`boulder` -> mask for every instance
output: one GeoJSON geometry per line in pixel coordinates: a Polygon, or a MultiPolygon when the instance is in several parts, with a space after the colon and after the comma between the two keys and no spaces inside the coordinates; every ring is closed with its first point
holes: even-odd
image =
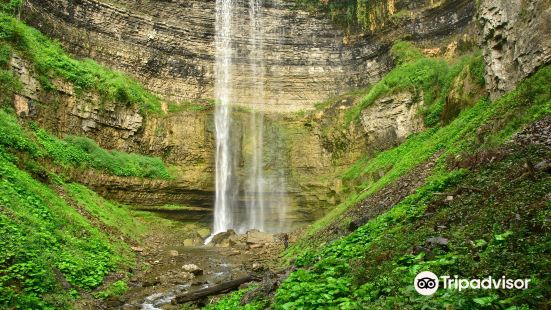
{"type": "Polygon", "coordinates": [[[190,280],[194,278],[195,276],[194,274],[190,272],[185,271],[180,273],[180,277],[185,280],[190,280]]]}
{"type": "Polygon", "coordinates": [[[198,235],[203,239],[206,239],[210,234],[210,230],[207,228],[202,228],[197,231],[198,235]]]}
{"type": "Polygon", "coordinates": [[[216,234],[212,239],[209,245],[213,246],[224,247],[228,247],[237,242],[238,241],[238,237],[235,231],[231,229],[228,231],[216,234]]]}
{"type": "Polygon", "coordinates": [[[182,266],[182,269],[186,272],[193,274],[195,276],[201,275],[203,274],[203,270],[201,268],[194,264],[187,264],[182,266]]]}
{"type": "Polygon", "coordinates": [[[200,236],[200,234],[199,233],[195,231],[185,235],[186,239],[184,241],[184,246],[199,246],[204,244],[204,238],[200,236]]]}
{"type": "Polygon", "coordinates": [[[250,245],[255,244],[262,244],[271,243],[275,241],[275,237],[271,234],[262,232],[258,230],[248,230],[246,234],[246,243],[250,245]]]}

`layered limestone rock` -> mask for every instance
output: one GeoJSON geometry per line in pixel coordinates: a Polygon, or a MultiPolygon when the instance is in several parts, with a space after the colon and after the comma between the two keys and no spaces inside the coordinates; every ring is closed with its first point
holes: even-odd
{"type": "Polygon", "coordinates": [[[482,32],[480,39],[483,47],[486,66],[486,83],[492,99],[496,99],[516,86],[518,82],[530,75],[543,65],[551,61],[551,17],[551,7],[549,1],[545,0],[524,1],[520,0],[505,1],[495,0],[483,0],[480,4],[479,18],[482,32]]]}
{"type": "Polygon", "coordinates": [[[212,203],[213,187],[214,136],[213,131],[212,111],[208,109],[199,113],[183,111],[166,115],[148,115],[146,119],[140,112],[138,108],[105,101],[97,93],[90,91],[77,94],[70,83],[60,80],[52,80],[53,89],[47,91],[42,88],[30,63],[14,54],[11,61],[12,70],[19,79],[23,87],[13,100],[16,112],[20,117],[29,118],[39,123],[41,127],[59,136],[72,135],[86,136],[93,139],[104,148],[144,154],[160,157],[170,165],[175,165],[173,169],[177,177],[170,181],[154,181],[135,178],[124,178],[112,177],[95,174],[77,174],[72,177],[110,198],[125,202],[146,205],[173,203],[191,204],[211,207],[212,203]]]}
{"type": "MultiPolygon", "coordinates": [[[[92,58],[110,66],[134,75],[147,87],[167,99],[178,100],[200,98],[213,98],[214,70],[214,1],[194,0],[165,1],[161,3],[153,1],[112,0],[108,1],[90,0],[75,1],[63,0],[26,0],[24,4],[22,17],[29,23],[52,37],[60,39],[64,47],[78,55],[92,58]]],[[[266,109],[274,111],[294,111],[312,107],[314,103],[334,94],[376,82],[392,65],[387,52],[392,41],[399,38],[434,42],[465,31],[475,13],[475,0],[467,0],[438,2],[430,1],[394,1],[395,12],[407,11],[412,15],[401,14],[402,18],[394,18],[374,33],[351,39],[324,16],[318,16],[296,9],[293,2],[273,0],[266,1],[261,12],[264,32],[262,63],[267,67],[264,76],[266,109]]],[[[247,2],[240,3],[236,13],[241,35],[235,39],[233,67],[234,102],[247,105],[256,103],[259,99],[251,91],[251,75],[255,74],[248,62],[249,47],[247,2]]]]}
{"type": "Polygon", "coordinates": [[[129,142],[142,128],[144,121],[137,108],[118,105],[111,102],[103,102],[98,93],[87,92],[77,96],[72,84],[59,79],[51,81],[55,90],[45,92],[37,79],[31,64],[15,54],[11,60],[11,66],[14,73],[21,80],[22,89],[15,97],[15,105],[16,113],[21,116],[37,116],[45,128],[60,134],[75,134],[86,135],[98,141],[105,147],[112,149],[124,149],[129,147],[129,142]]]}
{"type": "Polygon", "coordinates": [[[367,137],[368,144],[374,147],[385,149],[398,145],[404,141],[411,133],[419,132],[424,129],[423,119],[420,113],[420,109],[422,104],[422,100],[414,100],[413,95],[409,92],[403,92],[391,96],[380,98],[361,112],[361,122],[367,137]]]}
{"type": "MultiPolygon", "coordinates": [[[[411,12],[404,18],[396,18],[371,33],[351,38],[324,17],[297,10],[290,1],[273,0],[266,2],[262,12],[265,31],[264,52],[266,104],[264,161],[267,174],[282,174],[289,197],[289,219],[294,222],[309,221],[322,215],[325,207],[339,203],[342,188],[339,176],[351,164],[363,156],[395,145],[422,127],[416,114],[421,104],[408,92],[381,99],[362,113],[361,121],[349,123],[344,122],[347,109],[354,104],[353,99],[346,98],[320,113],[278,113],[311,109],[315,103],[331,95],[376,82],[393,66],[388,51],[392,42],[399,38],[416,40],[426,47],[447,45],[469,30],[475,10],[473,0],[447,1],[395,1],[396,12],[411,12]]],[[[79,56],[89,57],[134,76],[150,89],[167,99],[178,100],[213,97],[214,71],[214,0],[178,0],[165,2],[120,0],[101,1],[95,0],[26,0],[22,15],[25,20],[51,37],[58,38],[66,49],[79,56]]],[[[102,147],[162,157],[176,171],[177,179],[168,181],[157,181],[89,175],[73,176],[107,197],[125,202],[143,204],[182,203],[212,207],[215,151],[213,114],[211,109],[142,116],[135,108],[102,103],[95,93],[75,94],[71,87],[61,81],[55,81],[55,89],[46,93],[32,77],[32,71],[23,65],[19,67],[21,79],[30,81],[23,87],[35,95],[23,94],[16,102],[16,106],[49,130],[61,136],[66,134],[83,135],[95,139],[102,147]]],[[[237,57],[234,61],[234,102],[246,105],[255,103],[256,99],[250,84],[252,71],[245,57],[237,57]]],[[[249,113],[237,109],[234,113],[233,132],[242,154],[237,158],[240,174],[246,174],[250,135],[248,124],[249,113]]],[[[247,56],[247,32],[243,31],[234,48],[243,56],[247,56]]],[[[249,27],[244,2],[239,10],[245,28],[249,27]]]]}

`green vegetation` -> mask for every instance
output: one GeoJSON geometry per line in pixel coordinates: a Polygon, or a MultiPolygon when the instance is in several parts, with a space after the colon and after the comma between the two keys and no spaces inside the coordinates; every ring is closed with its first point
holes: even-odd
{"type": "Polygon", "coordinates": [[[19,10],[21,6],[21,0],[4,0],[0,1],[0,12],[3,12],[10,15],[15,16],[19,13],[19,10]]]}
{"type": "Polygon", "coordinates": [[[201,101],[195,102],[187,101],[176,103],[170,103],[168,106],[168,112],[171,113],[177,113],[182,111],[195,112],[205,111],[213,108],[214,104],[214,100],[209,100],[205,101],[201,101]]]}
{"type": "Polygon", "coordinates": [[[69,136],[65,140],[61,140],[36,126],[31,126],[33,130],[27,130],[20,125],[14,115],[0,109],[0,126],[5,129],[0,135],[0,145],[15,151],[22,151],[28,153],[32,160],[48,161],[66,168],[79,168],[84,169],[89,168],[119,176],[129,176],[166,179],[171,178],[161,159],[146,156],[115,151],[108,151],[99,147],[93,140],[83,137],[69,136]]]}
{"type": "Polygon", "coordinates": [[[541,69],[532,77],[518,86],[516,90],[503,97],[498,102],[490,103],[485,100],[481,100],[473,107],[465,111],[449,125],[438,128],[433,128],[411,137],[398,147],[382,152],[373,157],[366,156],[350,168],[343,176],[343,182],[347,185],[350,195],[347,201],[337,207],[324,218],[313,225],[312,232],[326,225],[339,214],[400,177],[418,165],[424,162],[440,151],[444,151],[440,161],[443,162],[445,158],[474,152],[477,148],[486,148],[498,146],[504,142],[524,126],[546,115],[551,113],[550,99],[551,95],[546,86],[547,81],[551,78],[551,67],[547,66],[541,69]],[[487,132],[482,137],[479,128],[486,128],[492,124],[492,132],[487,132]],[[380,171],[386,172],[382,178],[373,178],[380,171]]]}
{"type": "MultiPolygon", "coordinates": [[[[53,309],[66,308],[69,302],[83,290],[89,290],[98,286],[109,272],[128,266],[133,259],[127,245],[116,236],[135,229],[128,211],[103,199],[84,188],[62,195],[64,186],[74,189],[81,186],[62,183],[47,185],[33,178],[32,174],[19,168],[15,162],[15,156],[8,154],[3,144],[0,148],[0,232],[1,236],[0,245],[0,307],[35,309],[49,308],[53,309]],[[119,216],[117,226],[95,217],[94,213],[113,213],[119,216]],[[96,226],[95,222],[101,222],[117,234],[107,234],[96,226]],[[80,203],[90,199],[94,204],[80,203]],[[65,287],[60,286],[65,280],[69,285],[65,287]],[[80,210],[77,205],[85,209],[80,210]]],[[[15,145],[25,149],[29,144],[15,145]]]]}
{"type": "MultiPolygon", "coordinates": [[[[68,136],[65,140],[65,145],[76,153],[86,154],[83,161],[80,162],[81,167],[91,167],[98,170],[102,170],[118,176],[132,176],[148,178],[169,179],[170,176],[162,160],[156,157],[150,157],[132,153],[127,153],[115,151],[107,151],[101,148],[92,140],[84,137],[68,136]]],[[[42,138],[39,142],[43,143],[42,138]]],[[[45,147],[48,144],[44,143],[45,147]]],[[[55,148],[52,150],[55,152],[55,148]]]]}
{"type": "Polygon", "coordinates": [[[348,122],[359,120],[361,111],[384,95],[388,95],[402,91],[410,91],[417,97],[422,96],[424,103],[424,109],[423,113],[426,125],[430,127],[439,124],[446,100],[455,79],[465,70],[469,72],[471,77],[480,89],[484,84],[484,63],[480,53],[465,56],[450,64],[439,58],[429,58],[425,56],[409,42],[399,41],[391,48],[391,53],[395,59],[397,66],[382,79],[370,88],[366,95],[361,99],[360,103],[352,108],[345,117],[348,122]]]}
{"type": "Polygon", "coordinates": [[[239,290],[232,293],[225,297],[217,303],[209,305],[203,309],[210,310],[233,310],[237,309],[250,310],[260,310],[265,309],[269,302],[265,300],[256,300],[252,302],[245,305],[241,305],[240,301],[243,296],[249,291],[256,286],[251,286],[244,289],[239,290]]]}
{"type": "MultiPolygon", "coordinates": [[[[67,55],[60,44],[49,39],[37,30],[9,15],[15,11],[9,8],[18,7],[18,4],[4,4],[0,9],[0,47],[8,44],[20,55],[31,60],[40,76],[39,80],[45,89],[52,89],[51,79],[62,78],[73,84],[77,94],[87,90],[96,91],[101,95],[103,100],[116,102],[121,104],[139,107],[142,113],[149,112],[160,113],[160,99],[143,88],[139,83],[120,72],[108,69],[89,59],[77,60],[67,55]]],[[[0,65],[5,54],[0,52],[0,65]]],[[[4,79],[2,72],[0,72],[0,79],[4,79]]]]}
{"type": "MultiPolygon", "coordinates": [[[[121,240],[121,235],[127,240],[137,240],[145,228],[132,217],[128,209],[108,201],[82,185],[67,182],[48,168],[48,163],[79,168],[89,167],[106,170],[113,173],[153,176],[168,176],[160,160],[134,155],[107,152],[87,139],[72,137],[69,142],[60,140],[33,126],[26,128],[20,125],[14,115],[0,109],[0,210],[0,248],[0,308],[65,308],[83,291],[91,290],[99,286],[108,273],[131,265],[134,259],[126,243],[121,240]]],[[[106,294],[113,294],[122,289],[121,283],[113,286],[106,294]]]]}
{"type": "Polygon", "coordinates": [[[123,294],[128,290],[128,286],[126,282],[122,280],[117,280],[119,281],[114,282],[106,289],[102,291],[95,294],[96,297],[99,298],[105,299],[114,296],[119,296],[123,294]]]}
{"type": "MultiPolygon", "coordinates": [[[[347,184],[356,184],[351,190],[351,198],[313,226],[305,240],[289,252],[302,253],[296,263],[305,268],[294,272],[280,288],[275,299],[275,308],[289,309],[324,305],[348,309],[367,307],[382,308],[394,307],[411,308],[426,303],[437,305],[450,304],[454,308],[474,308],[482,302],[497,306],[505,306],[527,304],[533,307],[549,299],[549,277],[540,271],[548,269],[549,254],[546,233],[531,234],[535,220],[539,228],[549,231],[550,227],[542,219],[550,213],[549,204],[542,199],[549,191],[550,177],[544,174],[535,181],[504,179],[522,164],[522,159],[540,160],[549,156],[549,152],[538,150],[519,151],[506,160],[480,171],[448,170],[446,163],[450,158],[465,157],[480,150],[498,147],[524,126],[551,113],[551,93],[546,85],[551,76],[551,66],[547,66],[519,85],[517,89],[492,104],[482,100],[447,126],[433,129],[412,137],[400,146],[381,153],[373,158],[366,157],[351,168],[343,177],[347,184]],[[438,152],[442,152],[426,185],[387,212],[372,220],[353,233],[325,247],[304,249],[327,240],[319,235],[321,229],[337,219],[344,210],[358,203],[430,158],[438,152]],[[534,286],[530,290],[498,292],[483,297],[473,291],[460,294],[441,291],[435,299],[425,298],[413,291],[412,279],[419,270],[430,270],[438,274],[489,275],[505,275],[522,278],[532,274],[534,286]],[[430,205],[438,202],[438,192],[454,190],[461,181],[464,187],[473,187],[483,183],[487,187],[448,207],[436,210],[437,214],[429,223],[423,216],[430,205]],[[449,251],[411,255],[413,245],[423,246],[426,239],[436,233],[432,229],[442,222],[451,227],[440,233],[453,240],[449,251]],[[521,216],[523,220],[518,225],[507,222],[511,214],[531,205],[537,206],[528,214],[521,216]],[[508,229],[521,240],[509,243],[492,236],[501,234],[508,229]],[[472,249],[470,242],[478,239],[484,240],[488,245],[482,249],[472,249]],[[380,170],[387,171],[381,179],[367,177],[380,170]],[[500,194],[493,193],[495,183],[501,183],[500,194]],[[487,132],[481,133],[480,128],[492,126],[487,132]],[[501,215],[497,217],[494,210],[499,207],[501,215]],[[486,201],[488,197],[497,197],[486,201]]],[[[342,228],[346,227],[347,221],[339,218],[342,228]]]]}
{"type": "Polygon", "coordinates": [[[19,80],[15,77],[9,67],[9,63],[11,58],[12,53],[12,49],[9,45],[5,44],[0,41],[0,105],[9,103],[12,99],[13,93],[21,89],[21,84],[19,80]]]}
{"type": "Polygon", "coordinates": [[[134,264],[135,258],[127,242],[136,242],[147,228],[135,219],[126,207],[107,201],[83,185],[68,182],[66,173],[90,169],[118,176],[168,179],[170,176],[161,159],[102,149],[92,140],[83,137],[69,136],[61,140],[32,123],[20,122],[8,106],[12,105],[13,95],[21,89],[20,81],[13,76],[9,63],[14,53],[31,61],[44,88],[52,89],[53,79],[65,79],[74,85],[77,95],[84,91],[96,91],[106,100],[140,107],[142,111],[160,111],[159,99],[146,91],[136,82],[121,73],[109,70],[90,60],[76,60],[66,55],[59,44],[51,41],[34,29],[10,16],[16,14],[20,5],[19,1],[0,2],[0,106],[0,217],[0,308],[13,309],[61,309],[70,308],[75,299],[85,292],[91,292],[99,299],[125,293],[127,286],[123,279],[108,285],[102,282],[109,273],[116,271],[125,273],[134,264]],[[102,284],[106,287],[102,291],[93,292],[102,284]]]}
{"type": "Polygon", "coordinates": [[[278,290],[273,309],[319,308],[360,309],[370,308],[375,309],[389,308],[414,309],[424,306],[437,308],[474,309],[482,306],[500,308],[516,305],[531,309],[541,306],[550,299],[551,277],[544,271],[550,268],[549,234],[551,227],[545,219],[551,214],[551,204],[542,198],[551,191],[551,177],[545,173],[539,174],[535,180],[514,178],[522,174],[522,164],[526,158],[539,161],[551,155],[548,149],[540,148],[520,151],[479,171],[471,172],[457,170],[434,177],[423,187],[387,212],[371,221],[351,234],[327,246],[320,251],[305,252],[295,262],[303,268],[293,273],[278,290]],[[467,278],[505,275],[510,278],[531,278],[533,285],[526,290],[506,290],[494,291],[468,290],[463,292],[440,290],[432,297],[420,296],[413,288],[413,280],[417,272],[429,270],[439,275],[459,275],[467,278]],[[442,191],[452,193],[466,187],[480,189],[456,196],[452,202],[442,203],[442,197],[434,194],[442,191]],[[432,246],[427,240],[432,237],[444,237],[450,240],[447,246],[432,246]]]}
{"type": "Polygon", "coordinates": [[[295,0],[298,7],[315,12],[322,12],[329,15],[336,24],[349,30],[359,29],[364,30],[373,30],[379,27],[387,21],[389,17],[395,13],[394,0],[370,0],[366,1],[350,0],[295,0]]]}

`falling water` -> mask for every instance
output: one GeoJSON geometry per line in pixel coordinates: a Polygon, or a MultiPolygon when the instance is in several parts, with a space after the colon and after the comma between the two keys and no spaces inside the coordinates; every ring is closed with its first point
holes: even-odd
{"type": "Polygon", "coordinates": [[[213,234],[219,233],[233,227],[232,209],[234,204],[234,192],[232,184],[233,173],[234,171],[231,146],[230,133],[231,120],[230,115],[231,85],[232,45],[232,18],[234,5],[233,0],[217,0],[216,5],[215,48],[216,46],[215,83],[215,94],[217,101],[215,112],[216,144],[216,178],[215,182],[216,190],[213,234]]]}
{"type": "MultiPolygon", "coordinates": [[[[264,106],[265,102],[264,79],[265,69],[264,60],[264,29],[262,23],[261,0],[249,0],[248,11],[249,24],[247,29],[239,28],[245,16],[236,14],[239,10],[237,0],[216,0],[216,29],[215,44],[216,48],[215,91],[217,102],[215,113],[216,141],[216,193],[213,234],[233,229],[242,232],[253,228],[265,231],[280,231],[284,229],[283,219],[287,208],[286,185],[283,170],[279,165],[266,176],[264,157],[264,144],[265,125],[264,106]],[[246,180],[240,184],[235,162],[240,150],[235,149],[240,143],[231,143],[236,140],[232,128],[232,95],[235,91],[233,81],[237,77],[245,77],[237,72],[233,76],[232,71],[235,65],[231,60],[243,58],[250,71],[250,75],[245,75],[246,81],[255,98],[248,119],[251,148],[245,174],[246,180]],[[240,187],[245,195],[245,200],[240,206],[237,197],[240,187]],[[248,31],[248,37],[243,33],[241,37],[249,40],[235,40],[239,31],[248,31]],[[248,55],[232,55],[236,50],[248,51],[248,55]],[[246,48],[235,49],[236,44],[247,44],[246,48]],[[278,222],[267,227],[267,221],[278,222]],[[267,188],[271,192],[268,198],[266,192],[267,188]]],[[[270,141],[276,153],[280,150],[277,141],[270,141]]],[[[275,161],[282,162],[280,155],[275,161]]]]}
{"type": "Polygon", "coordinates": [[[251,81],[256,97],[256,101],[251,114],[251,121],[250,121],[252,140],[252,157],[250,171],[248,176],[246,193],[249,198],[247,201],[247,221],[240,230],[252,228],[261,230],[265,230],[264,226],[266,215],[264,195],[263,151],[264,116],[262,110],[264,102],[264,90],[263,35],[262,20],[260,16],[260,10],[261,0],[249,0],[250,52],[249,60],[251,68],[251,81]]]}

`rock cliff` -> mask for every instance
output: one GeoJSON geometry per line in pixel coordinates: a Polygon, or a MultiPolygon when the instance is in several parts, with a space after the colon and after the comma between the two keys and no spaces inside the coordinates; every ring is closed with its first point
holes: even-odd
{"type": "MultiPolygon", "coordinates": [[[[80,56],[89,57],[135,76],[150,89],[167,99],[178,100],[201,98],[213,98],[214,60],[214,1],[141,1],[119,0],[106,1],[90,0],[75,1],[63,0],[26,0],[24,5],[23,18],[50,36],[59,39],[66,49],[80,56]]],[[[297,10],[292,2],[274,0],[265,2],[262,12],[264,27],[264,55],[262,60],[266,67],[265,80],[267,108],[276,111],[289,111],[305,109],[333,94],[373,83],[389,70],[392,64],[387,52],[392,41],[398,38],[434,42],[468,30],[476,10],[473,0],[447,1],[436,4],[431,1],[396,1],[395,10],[411,12],[394,19],[376,32],[351,39],[325,17],[297,10]]],[[[253,73],[247,61],[247,36],[246,25],[236,41],[234,65],[235,103],[252,104],[257,99],[251,91],[250,78],[253,73]]],[[[238,11],[242,24],[248,25],[247,13],[238,11]]],[[[245,10],[245,1],[241,8],[245,10]]]]}
{"type": "Polygon", "coordinates": [[[481,25],[481,32],[480,40],[483,47],[486,64],[486,83],[492,99],[496,99],[508,91],[512,90],[516,85],[520,81],[536,71],[540,67],[551,61],[551,19],[551,9],[550,2],[545,0],[524,1],[520,0],[505,1],[493,0],[483,0],[480,5],[479,18],[481,25]]]}
{"type": "MultiPolygon", "coordinates": [[[[320,208],[338,202],[342,188],[336,176],[362,156],[399,144],[409,135],[424,129],[419,113],[424,101],[405,92],[381,98],[361,112],[360,122],[343,125],[346,109],[357,103],[352,96],[335,100],[330,108],[307,114],[291,111],[311,109],[315,103],[333,94],[375,82],[393,65],[388,53],[390,43],[399,38],[414,40],[429,54],[433,51],[452,53],[474,28],[472,21],[476,11],[474,1],[445,1],[434,4],[423,1],[396,1],[396,10],[410,12],[406,17],[394,18],[374,33],[349,37],[323,17],[295,9],[291,3],[276,0],[266,3],[263,13],[266,19],[265,75],[269,110],[266,115],[265,152],[268,173],[273,173],[270,163],[277,160],[287,181],[296,218],[307,218],[320,212],[320,208]]],[[[24,8],[24,19],[51,36],[58,38],[67,49],[80,56],[90,57],[133,75],[167,100],[213,97],[214,1],[176,1],[166,2],[114,0],[109,3],[95,0],[26,0],[24,8]]],[[[17,56],[12,59],[12,67],[23,83],[23,91],[14,100],[18,114],[36,119],[42,126],[59,135],[73,134],[90,136],[103,147],[159,156],[173,166],[178,178],[172,182],[142,183],[138,180],[106,178],[85,182],[107,196],[123,201],[147,204],[180,202],[209,205],[214,189],[214,127],[212,109],[142,116],[137,109],[102,102],[94,92],[76,96],[70,84],[54,80],[54,91],[43,91],[29,65],[17,56]],[[55,110],[45,104],[56,104],[55,110]]],[[[489,93],[494,99],[550,60],[548,35],[550,10],[543,0],[523,5],[521,1],[505,2],[485,0],[480,3],[481,38],[487,69],[486,76],[489,93]]],[[[250,104],[254,95],[249,92],[250,68],[243,59],[236,59],[235,80],[240,96],[234,99],[243,104],[250,104]]],[[[233,131],[244,155],[247,151],[249,113],[237,109],[233,131]]],[[[451,119],[460,112],[446,107],[445,113],[451,119]]],[[[238,173],[244,174],[246,163],[241,157],[238,173]]],[[[451,100],[460,101],[466,95],[459,91],[451,100]]],[[[457,89],[471,89],[459,80],[457,89]]],[[[462,106],[457,102],[449,106],[462,106]]]]}

